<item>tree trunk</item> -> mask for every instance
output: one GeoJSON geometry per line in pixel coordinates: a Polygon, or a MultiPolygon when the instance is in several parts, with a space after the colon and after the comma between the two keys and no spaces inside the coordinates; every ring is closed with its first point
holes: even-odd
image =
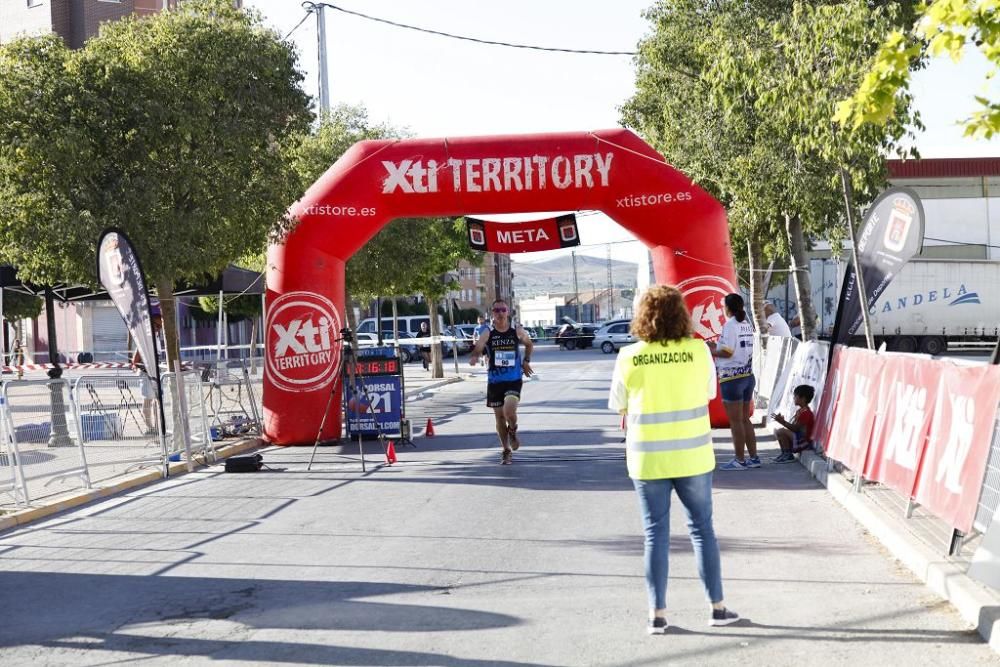
{"type": "MultiPolygon", "coordinates": [[[[345,299],[345,316],[347,321],[347,325],[350,329],[352,333],[356,333],[358,324],[354,308],[354,302],[351,296],[348,294],[345,299]]],[[[335,333],[339,336],[339,332],[335,333]]]]}
{"type": "Polygon", "coordinates": [[[761,269],[763,261],[763,249],[758,239],[747,239],[750,275],[750,289],[751,307],[758,333],[766,334],[766,317],[764,313],[765,287],[765,274],[761,269]]]}
{"type": "MultiPolygon", "coordinates": [[[[431,346],[432,362],[432,378],[444,378],[442,354],[442,346],[439,342],[431,346]]],[[[438,319],[436,304],[437,300],[427,295],[425,297],[428,307],[430,323],[430,333],[432,337],[437,337],[441,335],[440,325],[438,319]]]]}
{"type": "MultiPolygon", "coordinates": [[[[159,279],[155,283],[160,303],[166,352],[167,372],[172,371],[174,360],[180,360],[179,343],[177,320],[176,301],[174,297],[172,281],[159,279]]],[[[159,360],[154,360],[154,363],[159,363],[159,360]]]]}
{"type": "Polygon", "coordinates": [[[789,245],[792,265],[792,275],[794,282],[799,309],[799,313],[802,341],[816,340],[815,324],[816,316],[812,298],[811,280],[808,263],[806,256],[805,242],[800,218],[796,215],[786,215],[785,220],[786,232],[789,245]]]}

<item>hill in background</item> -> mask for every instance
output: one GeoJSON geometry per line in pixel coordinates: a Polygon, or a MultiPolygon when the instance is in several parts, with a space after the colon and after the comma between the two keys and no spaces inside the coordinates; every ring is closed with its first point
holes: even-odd
{"type": "MultiPolygon", "coordinates": [[[[512,266],[514,291],[518,298],[528,298],[542,294],[573,293],[573,264],[572,257],[568,255],[541,262],[530,263],[514,261],[512,266]]],[[[607,259],[578,254],[576,258],[578,286],[581,292],[591,292],[595,286],[598,291],[608,288],[607,269],[607,259]]],[[[637,264],[612,259],[612,282],[615,289],[635,289],[637,282],[637,264]]]]}

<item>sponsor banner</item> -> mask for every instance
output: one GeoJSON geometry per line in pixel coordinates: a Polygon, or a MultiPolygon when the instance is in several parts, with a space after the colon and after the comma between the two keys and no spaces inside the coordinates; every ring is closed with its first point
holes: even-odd
{"type": "Polygon", "coordinates": [[[283,390],[293,392],[307,392],[323,387],[334,379],[340,363],[341,351],[340,335],[341,321],[338,311],[328,299],[315,293],[302,291],[287,293],[277,298],[273,304],[269,304],[266,329],[266,368],[270,380],[283,390]]]}
{"type": "Polygon", "coordinates": [[[786,365],[786,369],[778,383],[769,403],[769,412],[782,414],[790,420],[797,410],[793,400],[793,390],[800,385],[808,385],[813,387],[815,394],[810,406],[814,413],[821,401],[825,385],[829,355],[829,343],[814,340],[798,344],[790,365],[786,365]]]}
{"type": "Polygon", "coordinates": [[[610,187],[610,176],[615,154],[598,152],[567,155],[541,155],[501,156],[419,160],[407,159],[399,161],[383,160],[384,176],[382,182],[382,194],[422,195],[443,192],[461,193],[522,192],[575,189],[604,189],[610,187]]]}
{"type": "Polygon", "coordinates": [[[932,360],[887,356],[882,373],[881,391],[884,406],[877,412],[864,473],[865,478],[885,484],[906,498],[911,497],[916,481],[919,464],[924,452],[938,391],[942,364],[932,360]]]}
{"type": "Polygon", "coordinates": [[[814,410],[815,420],[813,435],[813,442],[819,449],[827,451],[830,434],[836,413],[836,409],[840,396],[840,392],[843,382],[843,373],[846,360],[845,346],[836,345],[833,351],[831,360],[827,370],[823,393],[814,410]]]}
{"type": "MultiPolygon", "coordinates": [[[[868,307],[873,310],[878,299],[906,263],[921,250],[924,236],[924,214],[920,198],[911,189],[895,187],[883,192],[870,208],[858,239],[857,253],[864,280],[868,307]]],[[[846,270],[832,336],[832,343],[847,343],[863,322],[860,299],[857,287],[856,270],[852,263],[846,270]]]]}
{"type": "Polygon", "coordinates": [[[467,228],[470,246],[477,250],[486,252],[513,253],[532,252],[578,246],[580,243],[575,214],[567,214],[561,216],[528,222],[511,223],[487,221],[473,218],[466,218],[467,228]]]}
{"type": "Polygon", "coordinates": [[[357,349],[356,387],[352,390],[346,381],[344,387],[345,414],[347,418],[347,437],[374,437],[381,434],[394,436],[401,433],[403,391],[398,360],[393,346],[357,349]]]}
{"type": "Polygon", "coordinates": [[[721,335],[726,319],[724,307],[725,296],[737,291],[732,283],[725,279],[714,275],[703,275],[690,278],[676,285],[677,289],[681,292],[690,311],[695,335],[707,341],[714,341],[721,335]]]}
{"type": "Polygon", "coordinates": [[[127,328],[140,351],[146,374],[155,381],[158,394],[160,374],[157,343],[152,327],[148,287],[139,259],[126,235],[118,229],[110,228],[101,233],[98,243],[97,269],[100,281],[123,318],[127,328]]]}
{"type": "Polygon", "coordinates": [[[934,413],[926,448],[919,469],[914,498],[922,505],[957,529],[966,532],[971,529],[982,484],[1000,396],[1000,366],[961,367],[938,362],[941,367],[939,384],[934,405],[934,413]]]}
{"type": "Polygon", "coordinates": [[[842,351],[845,359],[842,365],[841,387],[827,445],[828,456],[840,461],[851,470],[863,471],[879,400],[880,378],[885,358],[871,351],[858,348],[849,348],[842,351]]]}

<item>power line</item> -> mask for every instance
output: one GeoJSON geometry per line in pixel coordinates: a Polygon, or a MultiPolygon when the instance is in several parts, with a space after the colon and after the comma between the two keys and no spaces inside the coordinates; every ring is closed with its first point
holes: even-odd
{"type": "Polygon", "coordinates": [[[464,41],[487,45],[550,52],[597,55],[630,56],[638,55],[636,51],[613,51],[549,47],[483,39],[455,34],[402,23],[353,11],[328,3],[310,3],[304,3],[312,7],[323,6],[350,15],[371,21],[428,34],[464,41]]]}
{"type": "Polygon", "coordinates": [[[298,28],[302,26],[305,21],[310,17],[311,11],[306,11],[305,15],[302,18],[293,28],[286,33],[282,39],[282,41],[287,40],[298,28]]]}

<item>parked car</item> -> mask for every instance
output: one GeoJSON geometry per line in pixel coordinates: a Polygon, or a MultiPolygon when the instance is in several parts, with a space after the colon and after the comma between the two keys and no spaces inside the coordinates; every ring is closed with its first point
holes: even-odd
{"type": "Polygon", "coordinates": [[[477,341],[477,337],[475,333],[476,328],[480,325],[474,324],[464,324],[460,325],[456,325],[456,328],[460,329],[463,333],[469,337],[471,341],[470,351],[477,341]]]}
{"type": "Polygon", "coordinates": [[[471,335],[466,332],[456,325],[454,328],[448,326],[443,330],[442,335],[455,337],[456,341],[455,343],[458,349],[459,354],[464,354],[470,352],[474,345],[474,341],[471,335]]]}
{"type": "Polygon", "coordinates": [[[579,348],[589,348],[593,346],[594,338],[597,329],[594,325],[577,323],[567,323],[561,326],[556,336],[556,341],[561,349],[572,350],[579,348]]]}
{"type": "MultiPolygon", "coordinates": [[[[402,331],[399,332],[399,347],[401,362],[405,364],[417,359],[420,357],[418,348],[416,344],[412,342],[413,335],[408,332],[402,331]]],[[[392,345],[396,342],[393,337],[393,332],[391,330],[382,332],[384,344],[392,345]]]]}
{"type": "Polygon", "coordinates": [[[635,339],[630,332],[630,326],[631,322],[628,320],[619,320],[606,323],[597,330],[593,341],[593,345],[600,348],[604,353],[609,354],[616,353],[621,347],[634,343],[635,339]]]}
{"type": "MultiPolygon", "coordinates": [[[[401,331],[399,351],[401,363],[408,363],[413,360],[420,358],[419,351],[417,345],[409,342],[403,342],[403,339],[410,340],[412,335],[401,331]]],[[[378,344],[377,336],[373,333],[362,332],[354,334],[358,348],[369,347],[376,347],[378,344]]],[[[391,331],[383,331],[383,345],[388,346],[392,346],[395,342],[391,331]]]]}

